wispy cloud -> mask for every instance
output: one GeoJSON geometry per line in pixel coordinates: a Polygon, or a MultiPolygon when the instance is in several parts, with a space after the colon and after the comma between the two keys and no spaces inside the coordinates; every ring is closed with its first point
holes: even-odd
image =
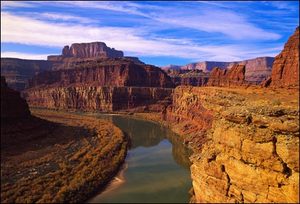
{"type": "Polygon", "coordinates": [[[28,59],[45,60],[46,60],[48,55],[42,54],[44,55],[38,54],[25,53],[15,52],[1,52],[1,57],[9,57],[13,58],[28,59]]]}
{"type": "Polygon", "coordinates": [[[62,23],[54,23],[46,22],[26,17],[13,15],[6,12],[2,12],[1,17],[1,37],[2,41],[7,43],[12,42],[33,45],[53,46],[60,47],[77,42],[82,42],[101,41],[106,42],[109,46],[126,51],[126,53],[134,55],[153,56],[173,56],[192,59],[227,60],[239,60],[247,56],[240,55],[241,53],[247,53],[243,51],[243,46],[234,45],[223,45],[213,46],[197,44],[193,45],[191,41],[182,41],[179,39],[168,39],[160,38],[150,39],[145,36],[140,36],[138,29],[117,27],[98,27],[79,25],[79,26],[62,23]]]}
{"type": "Polygon", "coordinates": [[[97,23],[99,21],[90,18],[82,17],[64,13],[64,14],[59,13],[47,12],[43,13],[33,12],[25,12],[27,13],[22,13],[23,16],[31,17],[35,19],[42,20],[52,21],[67,22],[72,23],[72,22],[76,23],[85,24],[97,23]]]}
{"type": "MultiPolygon", "coordinates": [[[[172,57],[195,61],[210,60],[226,61],[239,60],[269,55],[273,56],[280,52],[285,40],[298,22],[299,12],[293,11],[290,3],[274,5],[254,2],[171,2],[105,2],[87,1],[83,2],[73,1],[47,1],[45,2],[9,2],[1,5],[1,42],[19,44],[42,46],[46,48],[53,47],[58,48],[77,42],[103,41],[109,46],[124,51],[126,55],[154,57],[172,57]]],[[[18,56],[26,54],[26,49],[21,50],[5,49],[5,51],[13,51],[8,54],[18,56]]],[[[31,58],[35,54],[30,53],[31,58]]]]}
{"type": "Polygon", "coordinates": [[[117,2],[101,1],[95,2],[97,1],[60,1],[62,2],[58,2],[58,4],[66,6],[74,6],[83,8],[87,8],[100,9],[113,11],[126,13],[136,15],[143,16],[147,16],[147,15],[139,10],[140,6],[141,5],[130,2],[123,2],[121,1],[117,2]]]}
{"type": "Polygon", "coordinates": [[[14,8],[21,7],[26,8],[27,6],[27,8],[31,7],[35,7],[35,4],[29,3],[31,2],[27,2],[11,1],[1,1],[1,10],[7,8],[11,8],[16,7],[14,8]]]}

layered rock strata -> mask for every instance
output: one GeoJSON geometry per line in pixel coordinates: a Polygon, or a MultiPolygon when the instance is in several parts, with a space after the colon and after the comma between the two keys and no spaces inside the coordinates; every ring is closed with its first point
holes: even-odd
{"type": "Polygon", "coordinates": [[[91,60],[79,62],[73,65],[71,69],[61,69],[53,71],[46,71],[35,76],[29,81],[29,88],[33,87],[42,86],[67,86],[73,84],[87,84],[97,86],[128,86],[151,87],[172,87],[174,86],[169,76],[159,68],[151,65],[136,64],[130,60],[122,59],[111,59],[107,61],[97,60],[91,60]]]}
{"type": "Polygon", "coordinates": [[[1,58],[1,75],[5,77],[6,78],[6,82],[10,88],[20,91],[25,89],[26,86],[29,79],[35,75],[43,71],[47,70],[51,70],[52,66],[52,62],[51,62],[44,60],[28,60],[13,58],[1,58]]]}
{"type": "Polygon", "coordinates": [[[228,69],[221,69],[217,67],[213,69],[210,75],[209,79],[207,83],[208,86],[241,86],[246,84],[245,77],[245,65],[234,65],[231,69],[227,70],[228,69]]]}
{"type": "Polygon", "coordinates": [[[199,88],[195,87],[176,87],[173,96],[173,103],[163,116],[173,128],[177,132],[190,140],[188,142],[193,149],[191,172],[193,181],[194,195],[193,202],[275,202],[281,203],[292,202],[299,202],[299,114],[297,105],[299,94],[292,92],[281,94],[273,92],[266,93],[259,89],[230,89],[210,87],[199,88]]]}
{"type": "Polygon", "coordinates": [[[299,43],[299,28],[298,26],[296,30],[294,33],[288,40],[284,47],[283,51],[278,55],[276,57],[273,66],[272,70],[271,81],[268,85],[270,84],[271,87],[284,87],[299,88],[299,48],[300,50],[299,43]]]}
{"type": "Polygon", "coordinates": [[[209,77],[209,73],[206,73],[200,70],[173,70],[171,69],[166,71],[169,76],[170,76],[172,81],[175,85],[176,86],[182,85],[185,86],[205,86],[208,81],[209,77]]]}
{"type": "Polygon", "coordinates": [[[101,42],[92,42],[90,43],[75,43],[70,46],[66,46],[62,49],[62,53],[63,54],[59,55],[48,56],[48,61],[60,61],[64,59],[64,58],[68,58],[72,57],[77,58],[115,58],[122,57],[124,56],[122,51],[115,50],[114,48],[109,48],[105,43],[101,42]]]}
{"type": "Polygon", "coordinates": [[[259,57],[257,58],[240,61],[226,62],[208,61],[193,63],[182,66],[174,65],[169,65],[161,68],[167,71],[168,70],[201,70],[208,73],[212,71],[214,67],[218,67],[222,69],[229,69],[235,65],[239,64],[241,65],[245,65],[245,80],[250,83],[253,84],[258,84],[267,78],[271,75],[272,67],[272,66],[274,59],[273,57],[259,57]]]}
{"type": "Polygon", "coordinates": [[[168,99],[172,93],[173,89],[161,88],[137,87],[103,87],[99,86],[75,85],[74,86],[62,87],[34,88],[26,90],[23,94],[30,106],[35,107],[43,107],[53,109],[72,109],[90,111],[100,111],[107,112],[112,111],[125,110],[140,107],[144,110],[148,110],[148,109],[160,111],[161,107],[165,102],[163,101],[168,99]]]}

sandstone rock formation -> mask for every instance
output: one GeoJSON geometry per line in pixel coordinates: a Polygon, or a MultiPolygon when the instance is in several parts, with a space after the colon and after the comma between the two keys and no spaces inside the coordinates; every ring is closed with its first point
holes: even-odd
{"type": "Polygon", "coordinates": [[[172,126],[174,131],[182,135],[193,149],[191,172],[193,181],[194,197],[192,202],[208,202],[212,203],[227,202],[273,202],[285,203],[289,202],[298,203],[299,201],[299,116],[297,103],[293,102],[298,100],[299,95],[293,91],[279,94],[271,91],[267,93],[259,89],[250,90],[207,87],[177,87],[174,92],[172,106],[168,108],[163,117],[172,126]]]}
{"type": "Polygon", "coordinates": [[[20,93],[19,92],[12,89],[7,86],[5,79],[2,75],[1,77],[1,122],[3,121],[4,122],[9,121],[22,119],[26,118],[30,116],[30,112],[27,104],[25,100],[20,97],[20,93]]]}
{"type": "Polygon", "coordinates": [[[226,69],[221,69],[217,67],[213,69],[210,75],[209,79],[207,83],[208,86],[239,86],[244,85],[246,84],[245,77],[245,65],[233,65],[233,67],[228,70],[226,69]]]}
{"type": "Polygon", "coordinates": [[[170,76],[172,80],[176,87],[177,86],[181,85],[188,86],[202,86],[206,85],[207,82],[209,77],[209,73],[206,73],[201,70],[176,70],[171,69],[166,71],[166,73],[170,76]]]}
{"type": "Polygon", "coordinates": [[[123,57],[123,52],[121,51],[116,50],[112,48],[107,47],[105,43],[101,42],[94,42],[90,43],[75,43],[70,46],[72,47],[66,46],[62,49],[62,55],[54,56],[48,56],[48,60],[51,61],[59,61],[65,58],[73,57],[78,58],[114,58],[123,57]]]}
{"type": "Polygon", "coordinates": [[[122,59],[111,59],[106,61],[100,60],[89,60],[78,62],[72,66],[72,69],[61,69],[53,71],[47,71],[39,74],[33,77],[29,82],[29,87],[44,86],[67,86],[73,84],[87,84],[97,86],[128,86],[151,87],[165,87],[169,88],[174,86],[169,76],[159,68],[149,65],[136,64],[130,60],[122,59]]]}
{"type": "MultiPolygon", "coordinates": [[[[104,87],[98,86],[76,85],[63,87],[35,88],[29,89],[24,92],[24,96],[31,107],[44,107],[54,109],[68,109],[90,111],[101,111],[106,112],[124,110],[141,107],[143,111],[150,108],[155,109],[152,105],[157,106],[170,96],[173,90],[174,89],[141,87],[104,87]]],[[[157,107],[157,111],[161,111],[161,107],[157,107]]]]}
{"type": "Polygon", "coordinates": [[[294,33],[288,40],[284,47],[283,51],[278,55],[276,57],[273,66],[270,86],[273,87],[294,87],[299,88],[299,48],[300,50],[299,43],[299,27],[297,27],[295,32],[294,33]]]}
{"type": "Polygon", "coordinates": [[[44,60],[28,60],[13,58],[1,58],[1,75],[5,77],[6,78],[6,82],[10,88],[21,91],[21,90],[25,89],[28,80],[36,74],[46,70],[51,70],[52,66],[52,62],[51,62],[44,60]]]}
{"type": "Polygon", "coordinates": [[[162,67],[162,69],[166,71],[171,70],[175,71],[176,70],[201,70],[208,73],[212,71],[214,67],[218,67],[222,69],[229,69],[238,64],[243,65],[245,65],[245,81],[252,84],[258,84],[269,77],[271,75],[272,67],[272,66],[274,59],[273,57],[259,57],[257,58],[242,61],[226,62],[207,61],[188,64],[183,66],[174,65],[170,65],[162,67]]]}

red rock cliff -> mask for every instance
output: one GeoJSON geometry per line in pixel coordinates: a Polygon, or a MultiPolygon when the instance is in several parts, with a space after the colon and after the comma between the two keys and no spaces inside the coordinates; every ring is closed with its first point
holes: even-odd
{"type": "Polygon", "coordinates": [[[24,91],[24,96],[31,107],[44,107],[52,109],[64,109],[92,111],[103,111],[105,112],[132,109],[138,107],[145,109],[153,109],[157,108],[157,112],[161,111],[165,98],[166,100],[172,93],[172,89],[149,87],[106,87],[96,86],[78,85],[63,87],[34,88],[24,91]],[[158,107],[153,107],[154,103],[158,107]]]}
{"type": "Polygon", "coordinates": [[[70,46],[72,47],[66,46],[64,47],[62,51],[62,55],[54,56],[48,56],[48,60],[51,61],[59,61],[65,58],[73,57],[78,58],[95,58],[93,57],[102,58],[110,58],[123,57],[123,52],[121,51],[116,50],[112,48],[107,47],[105,43],[101,42],[94,42],[90,43],[75,43],[70,46]]]}
{"type": "Polygon", "coordinates": [[[62,69],[54,71],[49,71],[41,73],[33,77],[29,82],[29,88],[40,86],[67,86],[73,84],[86,84],[97,86],[115,86],[119,87],[124,86],[155,87],[163,87],[170,88],[174,86],[169,76],[159,68],[154,66],[149,65],[137,64],[129,60],[121,59],[114,59],[103,64],[103,61],[92,60],[79,62],[71,69],[62,69]]]}
{"type": "Polygon", "coordinates": [[[245,84],[245,65],[234,65],[231,69],[227,70],[227,69],[214,68],[210,74],[210,76],[207,85],[210,86],[240,86],[245,84]]]}
{"type": "Polygon", "coordinates": [[[271,83],[270,86],[273,87],[298,87],[299,89],[299,26],[294,33],[288,40],[284,47],[283,51],[278,55],[277,55],[273,64],[271,79],[271,83]]]}

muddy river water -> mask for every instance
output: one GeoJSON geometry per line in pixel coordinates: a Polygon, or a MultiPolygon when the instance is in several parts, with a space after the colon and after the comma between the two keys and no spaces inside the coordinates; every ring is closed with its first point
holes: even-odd
{"type": "Polygon", "coordinates": [[[166,128],[158,124],[148,121],[135,119],[131,117],[127,117],[118,115],[108,115],[98,114],[97,117],[111,121],[129,136],[131,140],[131,146],[128,152],[123,168],[106,189],[88,201],[90,203],[110,203],[125,202],[129,203],[140,202],[155,202],[188,203],[190,198],[189,191],[191,187],[191,182],[189,166],[189,158],[190,152],[182,143],[178,135],[166,128]]]}

